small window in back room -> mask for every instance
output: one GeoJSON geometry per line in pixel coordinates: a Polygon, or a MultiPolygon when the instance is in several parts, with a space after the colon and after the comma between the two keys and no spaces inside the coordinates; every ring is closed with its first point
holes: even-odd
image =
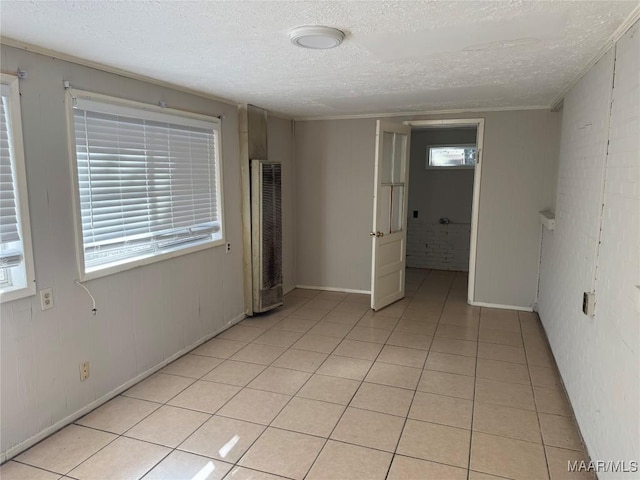
{"type": "Polygon", "coordinates": [[[427,148],[427,157],[426,168],[472,168],[476,165],[477,155],[477,149],[475,145],[458,145],[452,146],[445,145],[441,146],[431,146],[427,148]]]}
{"type": "Polygon", "coordinates": [[[75,146],[76,190],[80,274],[83,279],[99,277],[134,267],[223,244],[220,148],[220,120],[216,118],[109,97],[71,90],[69,96],[75,146]]]}
{"type": "Polygon", "coordinates": [[[24,159],[18,78],[2,74],[0,85],[1,90],[0,111],[0,294],[3,302],[35,294],[35,286],[30,232],[26,177],[24,159]]]}

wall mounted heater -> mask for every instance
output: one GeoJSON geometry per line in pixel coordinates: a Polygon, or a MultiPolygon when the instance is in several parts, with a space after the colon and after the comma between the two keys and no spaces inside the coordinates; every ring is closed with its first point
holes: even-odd
{"type": "Polygon", "coordinates": [[[248,315],[267,311],[283,304],[282,253],[281,163],[270,161],[267,155],[267,111],[249,104],[245,108],[241,108],[241,151],[243,179],[243,214],[245,229],[244,241],[245,263],[245,299],[248,315]]]}
{"type": "Polygon", "coordinates": [[[253,312],[263,312],[283,304],[282,277],[282,225],[281,202],[281,164],[260,160],[251,160],[251,188],[252,238],[253,290],[253,312]]]}

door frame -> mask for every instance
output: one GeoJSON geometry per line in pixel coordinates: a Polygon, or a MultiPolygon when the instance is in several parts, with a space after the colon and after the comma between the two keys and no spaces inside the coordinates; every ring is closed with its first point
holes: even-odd
{"type": "Polygon", "coordinates": [[[467,126],[474,126],[477,130],[476,140],[477,154],[477,163],[474,169],[473,197],[472,204],[471,230],[468,283],[467,302],[472,305],[475,304],[476,265],[477,261],[477,247],[478,225],[480,201],[480,191],[483,150],[484,128],[485,118],[456,118],[454,119],[424,120],[410,120],[403,123],[412,127],[431,127],[454,126],[460,127],[467,126]]]}

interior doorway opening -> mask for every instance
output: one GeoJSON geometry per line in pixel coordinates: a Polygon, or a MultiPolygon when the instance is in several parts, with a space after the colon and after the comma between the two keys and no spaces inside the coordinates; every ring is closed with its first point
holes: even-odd
{"type": "Polygon", "coordinates": [[[410,161],[407,218],[406,269],[414,268],[459,272],[468,272],[467,301],[474,304],[477,226],[483,129],[484,119],[453,119],[446,120],[410,122],[411,129],[410,161]]]}

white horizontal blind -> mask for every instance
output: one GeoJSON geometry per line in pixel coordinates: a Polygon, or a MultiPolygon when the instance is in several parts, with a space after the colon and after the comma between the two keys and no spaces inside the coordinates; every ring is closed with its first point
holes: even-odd
{"type": "Polygon", "coordinates": [[[217,186],[217,153],[218,130],[213,123],[210,129],[181,124],[181,116],[166,122],[167,115],[162,115],[163,121],[149,120],[149,112],[140,111],[140,118],[133,117],[131,107],[122,109],[127,115],[113,114],[114,104],[97,111],[87,108],[96,102],[79,103],[74,110],[75,139],[85,267],[86,272],[211,241],[222,237],[217,186]]]}
{"type": "Polygon", "coordinates": [[[18,212],[16,204],[16,180],[12,157],[12,149],[10,131],[10,102],[7,89],[3,86],[0,104],[0,229],[0,266],[11,266],[21,263],[23,258],[21,248],[18,212]]]}

